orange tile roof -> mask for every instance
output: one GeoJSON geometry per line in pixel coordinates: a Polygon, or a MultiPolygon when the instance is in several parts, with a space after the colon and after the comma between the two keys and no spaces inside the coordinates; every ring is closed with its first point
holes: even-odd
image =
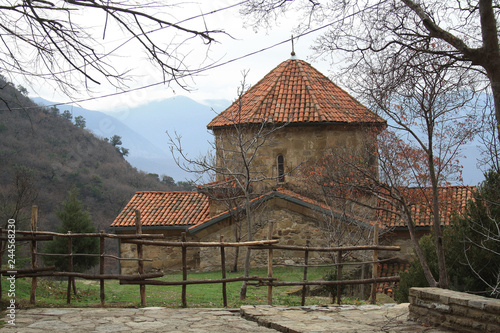
{"type": "MultiPolygon", "coordinates": [[[[468,201],[473,198],[473,194],[476,188],[475,186],[448,186],[448,187],[438,187],[441,218],[441,225],[449,225],[453,216],[453,212],[461,212],[466,206],[468,201]]],[[[411,214],[416,227],[425,227],[432,226],[432,216],[429,201],[431,197],[431,188],[407,188],[406,193],[412,202],[411,209],[411,214]]],[[[378,219],[385,227],[406,227],[405,222],[395,213],[384,211],[378,211],[378,219]]]]}
{"type": "Polygon", "coordinates": [[[314,68],[309,64],[301,60],[291,59],[283,62],[241,96],[242,103],[235,102],[228,108],[213,119],[206,127],[213,128],[228,126],[238,123],[247,124],[267,122],[279,123],[304,124],[336,123],[343,124],[372,124],[385,126],[386,121],[368,109],[314,68]],[[239,104],[243,104],[239,113],[239,104]]]}
{"type": "Polygon", "coordinates": [[[116,218],[111,225],[113,227],[126,227],[135,225],[135,210],[139,209],[141,213],[141,226],[191,226],[207,219],[209,215],[209,204],[208,197],[204,194],[193,192],[169,192],[147,191],[142,191],[136,193],[125,207],[116,218]]]}
{"type": "MultiPolygon", "coordinates": [[[[408,262],[403,262],[395,260],[396,261],[392,261],[383,263],[379,263],[378,266],[379,277],[384,277],[399,276],[401,272],[408,272],[410,265],[408,262]]],[[[395,288],[396,290],[398,283],[396,282],[386,282],[382,283],[377,283],[377,290],[379,293],[383,293],[393,297],[395,288]]]]}

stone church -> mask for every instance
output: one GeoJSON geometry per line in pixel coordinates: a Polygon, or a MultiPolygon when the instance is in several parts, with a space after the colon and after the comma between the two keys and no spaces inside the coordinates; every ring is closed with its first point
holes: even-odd
{"type": "MultiPolygon", "coordinates": [[[[360,214],[328,205],[308,194],[309,186],[301,176],[302,172],[332,150],[340,147],[353,153],[366,154],[366,147],[376,147],[377,133],[386,127],[386,121],[368,109],[308,63],[293,57],[280,64],[242,95],[230,106],[214,118],[206,127],[214,133],[216,146],[216,181],[199,187],[194,192],[166,192],[138,191],[110,225],[116,233],[134,233],[135,209],[141,210],[142,232],[164,234],[168,240],[179,240],[183,231],[191,241],[218,241],[222,234],[227,242],[246,241],[245,213],[241,208],[243,198],[247,198],[252,211],[254,240],[267,239],[267,223],[273,223],[273,237],[286,245],[305,245],[308,240],[312,246],[336,246],[349,244],[349,238],[337,239],[330,229],[332,223],[341,224],[341,228],[356,230],[357,237],[369,238],[376,222],[386,229],[386,242],[397,245],[403,245],[402,258],[406,259],[413,252],[407,245],[409,237],[404,224],[395,217],[372,214],[360,214]]],[[[145,255],[154,261],[145,263],[145,271],[153,271],[179,269],[180,255],[173,249],[145,246],[145,255]]],[[[217,248],[201,249],[189,248],[190,268],[194,270],[219,269],[217,248]]],[[[448,187],[450,201],[442,203],[452,209],[462,206],[471,195],[471,188],[463,186],[448,187]]],[[[430,213],[416,209],[420,215],[418,228],[423,233],[430,231],[430,213]]],[[[275,261],[302,261],[289,251],[276,252],[275,261]]],[[[121,257],[136,257],[135,245],[120,244],[121,257]]],[[[122,262],[121,272],[127,274],[136,271],[136,263],[122,262]]],[[[255,252],[252,265],[265,264],[265,253],[255,252]]],[[[227,262],[237,255],[228,249],[227,262]]],[[[376,153],[367,159],[376,166],[376,153]]]]}

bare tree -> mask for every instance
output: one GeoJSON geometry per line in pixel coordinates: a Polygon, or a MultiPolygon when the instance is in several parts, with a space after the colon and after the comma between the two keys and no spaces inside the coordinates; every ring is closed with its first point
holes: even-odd
{"type": "Polygon", "coordinates": [[[138,49],[143,49],[151,61],[161,70],[164,82],[177,81],[183,88],[182,78],[198,69],[188,67],[185,60],[186,54],[179,50],[181,45],[198,40],[207,47],[215,40],[213,35],[219,32],[207,29],[196,30],[189,27],[195,17],[202,20],[202,15],[189,18],[181,22],[176,21],[171,13],[177,4],[161,2],[103,1],[66,0],[54,2],[39,0],[37,1],[6,1],[0,7],[0,71],[14,75],[22,75],[28,79],[36,77],[55,82],[67,94],[77,91],[83,85],[88,91],[94,85],[107,81],[117,87],[123,88],[126,83],[128,68],[118,68],[114,55],[119,56],[128,55],[120,52],[126,45],[132,44],[138,49]],[[114,41],[117,36],[107,37],[121,31],[123,39],[118,44],[114,41]],[[103,43],[99,38],[112,46],[111,50],[103,48],[103,43]]]}
{"type": "Polygon", "coordinates": [[[449,61],[457,68],[462,68],[482,74],[485,81],[483,87],[489,87],[493,95],[497,125],[500,125],[500,50],[498,34],[498,16],[500,12],[499,2],[491,0],[465,1],[439,0],[395,0],[391,1],[379,0],[346,0],[342,1],[328,0],[300,0],[292,1],[270,0],[252,0],[247,3],[243,12],[246,18],[252,18],[255,25],[268,25],[283,12],[301,12],[304,16],[299,27],[301,32],[320,25],[327,27],[326,31],[317,41],[315,49],[319,55],[328,56],[333,60],[342,53],[347,55],[348,59],[345,73],[349,73],[361,61],[365,61],[375,54],[390,53],[399,56],[404,63],[414,53],[425,53],[440,61],[444,60],[449,61]]]}
{"type": "Polygon", "coordinates": [[[7,219],[15,219],[19,226],[20,226],[29,219],[30,215],[26,213],[26,209],[28,209],[34,204],[38,194],[38,190],[36,187],[36,181],[33,170],[30,169],[24,166],[18,166],[14,168],[14,173],[12,183],[0,189],[0,196],[1,202],[0,209],[0,213],[5,224],[3,228],[7,228],[7,219]]]}
{"type": "Polygon", "coordinates": [[[390,58],[376,55],[371,59],[359,63],[357,74],[364,80],[359,89],[364,91],[371,108],[387,118],[389,126],[394,128],[395,132],[388,131],[379,136],[379,157],[378,166],[367,162],[365,156],[335,156],[340,165],[330,177],[336,184],[340,184],[344,190],[337,194],[330,191],[332,195],[347,194],[361,205],[384,211],[402,219],[406,222],[414,245],[428,282],[432,286],[449,287],[442,238],[439,187],[461,179],[461,168],[457,161],[461,146],[475,134],[477,121],[473,114],[467,114],[461,110],[471,99],[470,83],[468,71],[454,68],[454,60],[429,57],[422,53],[411,51],[411,55],[397,56],[390,58]],[[432,225],[435,235],[439,269],[439,279],[433,277],[419,246],[411,213],[411,206],[417,203],[423,205],[431,211],[432,225]],[[376,203],[365,199],[369,193],[378,199],[376,203]],[[376,171],[377,166],[380,171],[380,180],[376,171]],[[408,191],[413,186],[416,190],[408,191]]]}
{"type": "MultiPolygon", "coordinates": [[[[329,158],[338,155],[347,156],[346,150],[342,148],[337,148],[335,152],[327,155],[321,162],[313,167],[305,167],[310,171],[303,174],[303,182],[306,189],[304,195],[310,198],[313,198],[322,203],[325,210],[317,222],[328,244],[332,246],[341,247],[373,244],[373,227],[374,215],[373,210],[363,209],[356,209],[353,200],[349,199],[345,193],[341,194],[343,187],[329,180],[330,177],[336,168],[337,162],[329,158]]],[[[373,254],[366,251],[342,251],[341,261],[366,261],[370,258],[373,258],[373,254]]],[[[338,253],[326,253],[322,259],[329,263],[333,262],[337,264],[339,263],[338,253]]],[[[333,303],[339,289],[336,287],[329,288],[333,303]]],[[[361,279],[365,278],[368,271],[363,263],[360,268],[361,279]]],[[[359,291],[362,298],[365,298],[364,285],[360,285],[359,291]]],[[[333,270],[329,273],[336,277],[338,266],[333,270]]]]}
{"type": "Polygon", "coordinates": [[[375,78],[369,84],[373,87],[368,94],[375,108],[390,118],[396,129],[407,134],[421,153],[425,161],[422,170],[415,170],[413,179],[417,187],[431,186],[432,192],[428,199],[433,220],[433,229],[435,234],[439,271],[439,287],[448,288],[449,283],[446,269],[441,226],[440,202],[438,186],[449,184],[450,176],[461,181],[461,172],[456,162],[461,146],[475,135],[477,122],[472,112],[466,113],[462,110],[471,99],[471,82],[468,72],[456,68],[454,59],[440,59],[411,51],[412,61],[402,64],[395,61],[388,64],[396,64],[396,68],[392,68],[394,76],[389,74],[383,66],[368,66],[372,69],[383,68],[371,77],[375,78]],[[396,75],[400,75],[398,81],[396,75]],[[376,79],[382,78],[382,82],[376,79]]]}
{"type": "MultiPolygon", "coordinates": [[[[219,115],[227,125],[220,128],[213,129],[215,140],[212,147],[215,151],[215,155],[209,154],[193,159],[186,155],[183,151],[180,138],[170,136],[170,147],[177,164],[185,171],[201,174],[210,173],[215,176],[221,187],[226,188],[221,194],[230,196],[222,199],[228,207],[234,207],[233,212],[238,215],[242,213],[245,217],[246,223],[246,240],[252,241],[256,222],[254,213],[256,209],[252,207],[252,200],[270,188],[268,182],[277,182],[277,176],[269,175],[268,167],[263,161],[263,150],[274,143],[273,134],[288,124],[287,122],[277,124],[265,119],[253,124],[245,123],[242,109],[246,101],[244,93],[248,88],[245,82],[246,73],[243,73],[243,80],[238,91],[238,95],[233,112],[225,112],[219,115]]],[[[250,265],[250,250],[246,250],[244,274],[248,278],[250,265]]],[[[235,234],[239,241],[245,237],[241,233],[241,226],[237,224],[235,234]]],[[[242,287],[240,296],[242,299],[246,298],[246,281],[242,287]]]]}

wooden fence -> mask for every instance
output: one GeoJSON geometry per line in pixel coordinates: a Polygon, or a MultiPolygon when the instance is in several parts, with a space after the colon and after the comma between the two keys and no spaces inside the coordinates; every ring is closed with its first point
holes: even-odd
{"type": "MultiPolygon", "coordinates": [[[[0,270],[1,275],[19,278],[31,277],[32,281],[30,303],[35,304],[36,296],[37,278],[47,276],[68,277],[67,303],[70,304],[72,286],[74,291],[74,279],[79,278],[100,280],[100,297],[101,305],[105,305],[105,295],[104,280],[119,280],[121,284],[139,284],[141,305],[146,306],[146,285],[164,285],[169,286],[180,285],[182,289],[182,306],[187,307],[186,285],[221,283],[222,289],[223,305],[227,307],[227,296],[226,283],[244,281],[250,282],[255,280],[254,285],[268,287],[268,304],[272,306],[273,288],[283,286],[302,286],[302,298],[301,305],[305,304],[307,286],[316,285],[337,286],[337,301],[340,305],[342,285],[372,284],[371,301],[374,303],[378,283],[395,282],[399,281],[399,276],[383,277],[378,277],[377,270],[378,264],[384,260],[378,260],[378,251],[399,251],[400,247],[374,245],[343,247],[331,247],[291,246],[278,245],[279,240],[272,240],[270,236],[272,232],[272,223],[270,227],[268,240],[233,243],[225,242],[222,235],[219,242],[186,242],[186,233],[182,234],[181,242],[175,242],[163,241],[164,235],[154,234],[143,234],[141,229],[140,212],[136,210],[136,233],[126,235],[108,234],[103,232],[79,234],[69,232],[66,234],[38,231],[36,226],[37,210],[33,207],[31,231],[15,231],[15,242],[30,241],[31,263],[31,268],[17,270],[8,264],[9,269],[0,270]],[[268,273],[266,277],[253,276],[247,277],[226,278],[225,251],[229,247],[245,247],[249,250],[268,250],[268,273]],[[144,261],[153,261],[144,257],[142,248],[147,245],[153,246],[181,247],[183,281],[152,280],[164,276],[163,272],[153,273],[144,273],[144,261]],[[199,280],[187,280],[187,251],[188,247],[220,247],[221,271],[221,279],[199,280]],[[304,264],[299,266],[304,268],[303,280],[294,282],[281,282],[273,277],[273,250],[291,250],[304,252],[304,264]],[[307,277],[309,265],[308,261],[310,252],[325,252],[336,253],[336,263],[327,266],[337,266],[337,279],[333,281],[309,281],[307,277]],[[137,244],[137,258],[122,258],[105,253],[105,239],[119,240],[124,243],[137,244]],[[127,275],[121,274],[105,274],[104,269],[105,259],[122,260],[133,260],[138,262],[138,274],[127,275]],[[99,274],[78,273],[73,271],[73,258],[77,256],[96,256],[100,257],[99,266],[99,274]],[[372,278],[356,280],[342,280],[342,268],[346,265],[361,265],[363,264],[373,264],[372,278]],[[72,240],[79,237],[96,237],[100,238],[99,247],[99,254],[88,254],[72,253],[72,240]],[[60,254],[41,253],[37,251],[37,242],[52,240],[55,237],[65,237],[68,241],[68,252],[60,254]],[[54,267],[38,267],[37,257],[50,255],[69,256],[68,271],[62,272],[56,272],[54,267]],[[373,250],[373,260],[364,262],[342,262],[342,254],[346,251],[366,251],[373,250]]],[[[11,243],[13,237],[9,237],[9,229],[0,229],[0,249],[4,249],[4,242],[11,243]]],[[[375,240],[378,241],[378,232],[376,227],[375,240]]],[[[2,255],[0,255],[0,267],[2,267],[2,255]]],[[[2,296],[1,284],[0,283],[0,300],[2,296]]]]}

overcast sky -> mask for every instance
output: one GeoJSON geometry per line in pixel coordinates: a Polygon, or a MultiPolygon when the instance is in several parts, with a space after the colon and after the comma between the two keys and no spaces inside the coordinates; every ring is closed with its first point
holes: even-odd
{"type": "MultiPolygon", "coordinates": [[[[184,25],[192,29],[203,29],[205,23],[209,30],[223,30],[231,36],[220,34],[213,35],[217,40],[208,51],[202,47],[188,44],[184,48],[182,53],[187,55],[187,62],[195,68],[216,63],[223,64],[216,68],[204,71],[195,77],[185,79],[191,90],[187,91],[174,83],[168,86],[162,84],[150,88],[137,90],[116,96],[105,98],[98,98],[88,101],[79,102],[78,106],[93,110],[105,111],[120,110],[146,103],[152,100],[163,99],[178,95],[184,95],[199,101],[210,99],[226,99],[231,101],[236,98],[238,87],[242,79],[242,71],[249,71],[246,81],[249,84],[254,84],[280,63],[290,58],[292,46],[290,41],[269,49],[273,45],[289,40],[297,23],[297,18],[289,16],[280,20],[271,30],[260,29],[256,31],[253,27],[245,27],[245,21],[239,13],[240,8],[236,7],[190,21],[184,25]],[[261,52],[256,51],[267,49],[261,52]]],[[[152,84],[161,81],[160,71],[144,60],[144,52],[132,46],[119,50],[121,57],[113,60],[126,65],[132,70],[133,78],[128,84],[130,89],[152,84]]],[[[230,5],[233,1],[215,0],[217,1],[204,1],[200,3],[189,2],[177,8],[167,8],[178,21],[203,13],[207,13],[230,5]]],[[[319,31],[295,40],[295,50],[298,58],[309,62],[325,75],[329,75],[329,64],[325,61],[320,62],[312,59],[313,52],[310,48],[319,31]]],[[[42,84],[30,90],[30,96],[39,96],[49,100],[65,103],[69,101],[68,97],[60,94],[58,89],[47,84],[42,84]]],[[[116,89],[103,83],[100,87],[93,87],[92,97],[97,97],[116,92],[116,89]]],[[[107,38],[101,44],[105,46],[111,46],[114,37],[119,41],[120,36],[107,33],[107,38]]],[[[171,29],[162,31],[166,40],[173,38],[171,29]]],[[[88,99],[87,93],[72,97],[77,100],[88,99]]],[[[85,14],[82,19],[86,20],[85,14]]]]}

